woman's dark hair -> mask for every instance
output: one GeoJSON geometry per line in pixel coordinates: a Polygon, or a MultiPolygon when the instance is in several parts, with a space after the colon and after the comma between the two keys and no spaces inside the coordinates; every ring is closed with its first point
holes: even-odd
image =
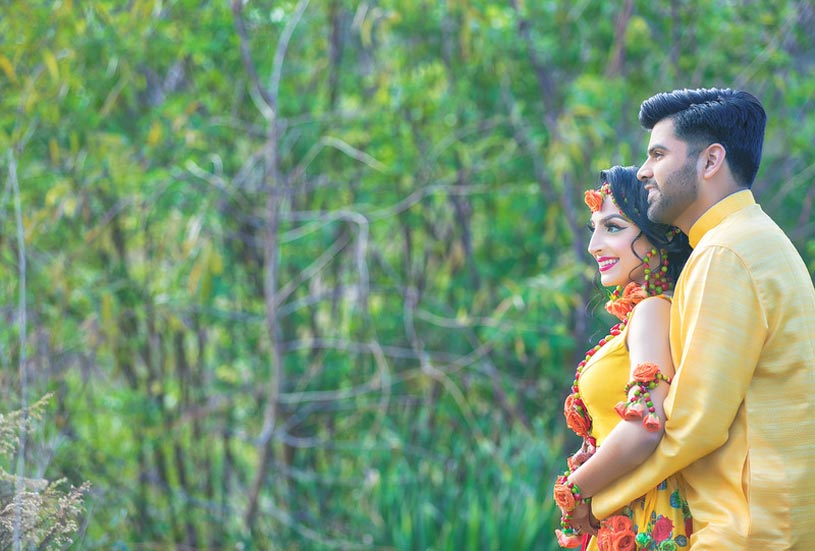
{"type": "Polygon", "coordinates": [[[651,221],[647,216],[648,206],[648,193],[637,177],[638,166],[623,167],[618,165],[600,172],[599,185],[608,182],[617,205],[625,216],[633,222],[640,230],[642,236],[646,237],[651,244],[659,250],[667,250],[668,266],[667,276],[675,283],[691,251],[687,236],[672,226],[651,221]]]}
{"type": "Polygon", "coordinates": [[[639,113],[639,121],[643,127],[650,130],[664,118],[672,118],[676,136],[690,145],[690,151],[697,153],[712,143],[720,143],[726,151],[726,160],[734,177],[741,187],[751,188],[761,161],[766,118],[766,114],[760,100],[747,92],[737,90],[712,88],[708,89],[685,89],[657,94],[642,102],[639,113]]]}

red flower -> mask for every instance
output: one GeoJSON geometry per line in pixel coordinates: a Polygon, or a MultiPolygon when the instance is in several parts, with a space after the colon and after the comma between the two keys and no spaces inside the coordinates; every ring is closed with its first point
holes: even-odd
{"type": "Polygon", "coordinates": [[[600,191],[594,190],[587,190],[584,194],[584,200],[587,206],[590,208],[591,212],[596,212],[600,210],[602,206],[604,200],[603,195],[600,191]]]}
{"type": "Polygon", "coordinates": [[[655,523],[652,531],[652,535],[654,542],[658,543],[671,537],[673,526],[672,522],[668,517],[660,516],[655,523]]]}

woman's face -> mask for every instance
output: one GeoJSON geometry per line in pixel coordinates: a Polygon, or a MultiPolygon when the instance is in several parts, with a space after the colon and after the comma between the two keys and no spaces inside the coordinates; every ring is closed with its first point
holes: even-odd
{"type": "Polygon", "coordinates": [[[623,216],[608,196],[604,196],[602,208],[591,215],[589,226],[592,233],[588,248],[589,253],[597,260],[602,285],[609,287],[620,285],[624,286],[633,281],[643,285],[645,267],[641,259],[653,247],[643,235],[638,239],[640,232],[639,228],[623,216]]]}

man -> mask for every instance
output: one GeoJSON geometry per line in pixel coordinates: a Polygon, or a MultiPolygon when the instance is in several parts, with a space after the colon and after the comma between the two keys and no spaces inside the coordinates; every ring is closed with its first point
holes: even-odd
{"type": "Polygon", "coordinates": [[[592,497],[591,508],[597,519],[607,517],[679,470],[687,483],[687,497],[694,520],[691,550],[812,550],[815,543],[815,290],[805,264],[785,234],[757,205],[750,189],[759,167],[766,117],[760,102],[747,92],[724,89],[679,90],[657,95],[643,102],[638,119],[651,133],[646,159],[637,175],[649,191],[649,219],[677,226],[687,235],[694,250],[678,281],[671,310],[670,339],[676,374],[664,404],[667,420],[664,436],[654,454],[641,466],[592,497]]]}

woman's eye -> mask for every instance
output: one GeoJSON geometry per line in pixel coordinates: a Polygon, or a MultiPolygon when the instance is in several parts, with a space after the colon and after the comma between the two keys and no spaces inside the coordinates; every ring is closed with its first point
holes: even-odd
{"type": "Polygon", "coordinates": [[[622,230],[622,229],[624,229],[617,225],[613,224],[609,224],[605,227],[609,233],[615,233],[622,230]]]}

